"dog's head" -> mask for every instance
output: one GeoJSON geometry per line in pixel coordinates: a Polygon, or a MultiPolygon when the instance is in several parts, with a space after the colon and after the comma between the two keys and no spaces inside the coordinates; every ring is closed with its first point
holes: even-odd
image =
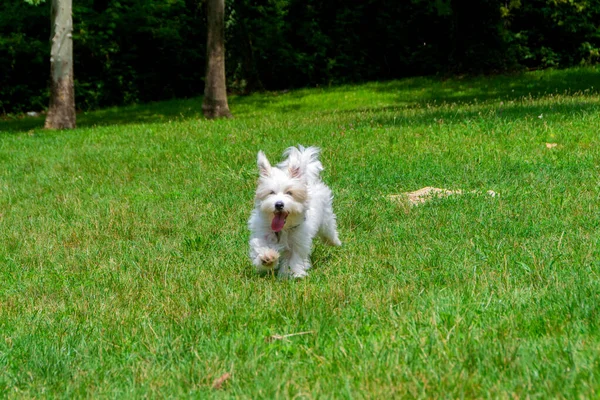
{"type": "Polygon", "coordinates": [[[273,167],[268,160],[263,152],[259,151],[257,159],[257,163],[260,176],[255,201],[256,206],[263,216],[271,221],[271,229],[275,232],[280,232],[284,227],[288,218],[296,219],[304,214],[308,196],[305,176],[298,157],[290,156],[286,162],[278,167],[273,167]]]}

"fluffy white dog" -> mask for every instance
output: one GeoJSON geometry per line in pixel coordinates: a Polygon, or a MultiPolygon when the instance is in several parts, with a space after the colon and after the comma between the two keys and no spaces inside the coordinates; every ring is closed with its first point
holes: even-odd
{"type": "Polygon", "coordinates": [[[248,223],[251,233],[250,242],[250,257],[257,271],[261,273],[278,270],[278,277],[302,277],[307,275],[307,271],[311,266],[309,258],[314,237],[318,235],[327,243],[336,246],[341,246],[336,227],[336,217],[333,211],[331,190],[320,180],[320,173],[323,169],[319,156],[320,149],[314,147],[306,148],[300,146],[288,148],[284,154],[285,160],[273,168],[262,151],[258,153],[257,162],[260,176],[255,198],[255,206],[248,223]]]}

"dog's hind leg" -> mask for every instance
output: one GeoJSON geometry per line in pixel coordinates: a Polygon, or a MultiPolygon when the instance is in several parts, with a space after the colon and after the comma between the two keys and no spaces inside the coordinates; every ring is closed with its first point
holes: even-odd
{"type": "Polygon", "coordinates": [[[321,239],[328,244],[335,246],[341,246],[341,242],[338,236],[336,218],[335,214],[331,211],[324,214],[323,220],[319,228],[318,234],[321,239]]]}

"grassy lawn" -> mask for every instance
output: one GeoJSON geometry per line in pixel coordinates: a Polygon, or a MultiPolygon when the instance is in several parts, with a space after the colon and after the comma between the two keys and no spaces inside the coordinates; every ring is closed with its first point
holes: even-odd
{"type": "Polygon", "coordinates": [[[473,397],[594,398],[600,395],[600,69],[575,69],[502,77],[441,80],[424,78],[229,98],[234,120],[208,121],[200,118],[201,99],[175,101],[79,114],[77,131],[44,132],[41,118],[0,120],[0,390],[9,397],[83,397],[310,398],[473,397]],[[285,148],[298,143],[323,147],[324,179],[332,189],[343,248],[330,248],[316,242],[311,273],[305,280],[285,281],[255,275],[247,256],[247,219],[252,207],[257,172],[254,158],[259,148],[276,160],[285,148]],[[416,207],[388,199],[390,195],[416,190],[426,186],[463,190],[465,194],[436,199],[416,207]],[[214,380],[229,372],[220,389],[212,389],[214,380]]]}

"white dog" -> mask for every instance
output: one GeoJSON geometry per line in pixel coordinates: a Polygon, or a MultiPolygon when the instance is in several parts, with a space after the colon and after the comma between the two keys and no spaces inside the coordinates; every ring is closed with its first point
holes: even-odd
{"type": "Polygon", "coordinates": [[[264,153],[259,151],[257,161],[260,175],[255,199],[255,206],[248,223],[251,233],[250,242],[250,257],[257,271],[261,273],[278,270],[278,277],[302,277],[307,275],[307,271],[311,266],[309,258],[314,236],[319,235],[326,243],[337,246],[341,246],[336,227],[336,217],[333,211],[331,190],[320,180],[320,172],[324,169],[318,158],[320,150],[315,147],[306,148],[300,146],[288,148],[283,155],[288,158],[275,167],[271,166],[264,153]]]}

